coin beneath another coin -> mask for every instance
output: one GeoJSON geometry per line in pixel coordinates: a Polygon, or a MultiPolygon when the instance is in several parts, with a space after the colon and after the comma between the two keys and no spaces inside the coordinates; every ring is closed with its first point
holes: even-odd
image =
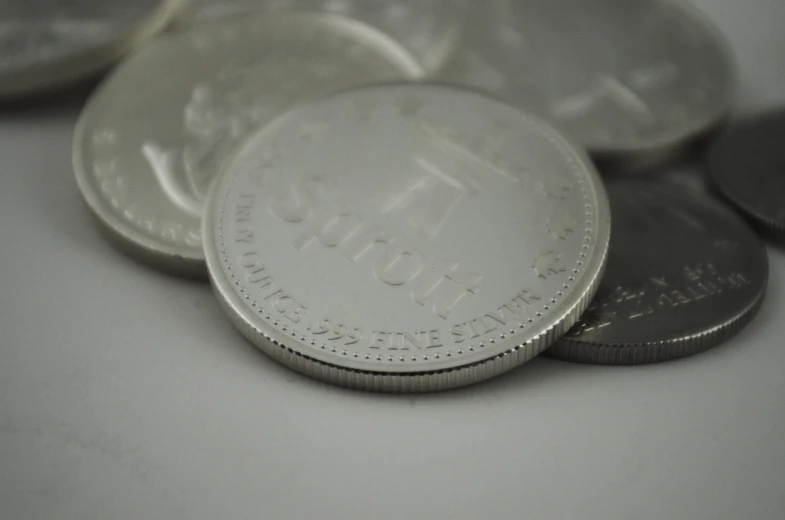
{"type": "Polygon", "coordinates": [[[732,98],[734,75],[731,58],[721,35],[710,22],[687,2],[679,0],[526,0],[490,0],[477,5],[454,61],[440,74],[444,80],[485,90],[524,109],[533,111],[561,128],[600,159],[650,163],[656,159],[674,154],[689,142],[716,126],[728,113],[732,98]]]}
{"type": "Polygon", "coordinates": [[[228,166],[213,191],[205,220],[205,247],[209,272],[219,298],[237,327],[263,351],[296,370],[333,383],[380,391],[422,391],[449,388],[482,380],[510,369],[536,356],[575,322],[593,294],[605,262],[609,232],[609,212],[603,187],[588,158],[549,126],[502,103],[472,92],[438,86],[409,84],[367,88],[324,99],[293,110],[254,136],[228,166]]]}
{"type": "Polygon", "coordinates": [[[763,244],[745,222],[719,203],[699,192],[668,183],[618,181],[607,183],[613,221],[613,234],[606,273],[595,298],[576,326],[555,346],[548,351],[549,355],[572,361],[607,364],[634,364],[670,360],[703,351],[724,341],[752,319],[763,301],[768,277],[768,260],[763,244]]]}
{"type": "Polygon", "coordinates": [[[0,97],[17,96],[56,87],[88,77],[101,72],[140,42],[152,36],[164,27],[183,4],[183,0],[84,0],[65,2],[54,0],[6,0],[0,6],[0,97]]]}
{"type": "Polygon", "coordinates": [[[197,20],[208,19],[255,10],[274,11],[281,9],[291,9],[330,13],[356,19],[380,29],[401,43],[430,71],[442,66],[454,49],[459,38],[464,21],[466,0],[196,0],[189,12],[192,19],[197,20]]]}
{"type": "Polygon", "coordinates": [[[294,104],[332,92],[372,82],[418,76],[423,72],[415,60],[397,43],[375,29],[355,21],[331,15],[300,13],[279,13],[226,20],[163,36],[124,62],[92,98],[78,122],[74,140],[74,161],[77,180],[87,203],[113,239],[131,253],[159,267],[183,274],[206,274],[201,237],[201,218],[204,199],[214,176],[224,160],[251,130],[264,124],[294,104]]]}
{"type": "Polygon", "coordinates": [[[785,241],[785,108],[780,110],[751,117],[732,125],[717,141],[710,156],[710,173],[714,184],[725,197],[771,237],[779,241],[785,241]]]}

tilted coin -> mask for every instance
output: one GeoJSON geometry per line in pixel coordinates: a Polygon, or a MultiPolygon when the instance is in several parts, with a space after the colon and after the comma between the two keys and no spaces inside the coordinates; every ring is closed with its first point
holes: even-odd
{"type": "MultiPolygon", "coordinates": [[[[421,75],[420,66],[401,46],[377,30],[358,22],[336,16],[302,13],[280,13],[274,16],[259,15],[201,25],[188,31],[165,35],[130,58],[111,76],[89,102],[77,126],[74,141],[74,162],[77,180],[88,205],[115,241],[129,252],[159,267],[184,274],[206,274],[201,236],[201,213],[209,185],[221,163],[253,128],[267,122],[292,105],[331,92],[366,83],[421,75]]],[[[315,134],[324,130],[316,125],[309,130],[315,134]]]]}
{"type": "Polygon", "coordinates": [[[223,16],[260,10],[268,12],[291,9],[330,13],[353,18],[378,28],[399,41],[430,71],[443,65],[458,41],[464,21],[466,0],[195,0],[189,12],[191,20],[199,21],[223,16]]]}
{"type": "Polygon", "coordinates": [[[366,88],[314,102],[287,113],[253,137],[227,167],[212,193],[205,220],[205,248],[210,276],[219,299],[238,328],[265,353],[299,371],[333,383],[379,391],[421,391],[443,389],[483,380],[532,359],[575,322],[593,293],[605,262],[610,225],[605,191],[586,156],[547,125],[482,94],[438,86],[409,84],[366,88]]]}
{"type": "Polygon", "coordinates": [[[607,271],[595,298],[578,324],[547,354],[572,361],[607,364],[634,364],[670,360],[703,351],[724,341],[752,319],[763,300],[768,277],[768,261],[764,246],[745,222],[708,195],[674,184],[659,182],[615,181],[607,184],[613,219],[613,229],[607,271]]]}
{"type": "Polygon", "coordinates": [[[131,2],[116,0],[84,0],[65,2],[54,0],[6,0],[0,6],[0,97],[16,96],[55,87],[93,75],[105,69],[138,43],[152,36],[165,26],[182,6],[183,0],[135,0],[131,2]]]}
{"type": "Polygon", "coordinates": [[[710,172],[713,183],[725,197],[771,237],[781,241],[785,240],[785,110],[781,110],[750,117],[729,127],[716,143],[710,156],[710,172]]]}
{"type": "Polygon", "coordinates": [[[686,2],[678,0],[526,0],[491,0],[477,5],[454,61],[442,71],[441,76],[446,81],[482,89],[549,120],[569,134],[598,158],[613,161],[649,162],[675,153],[688,142],[712,128],[725,118],[732,100],[734,74],[730,55],[722,37],[711,23],[686,2]]]}

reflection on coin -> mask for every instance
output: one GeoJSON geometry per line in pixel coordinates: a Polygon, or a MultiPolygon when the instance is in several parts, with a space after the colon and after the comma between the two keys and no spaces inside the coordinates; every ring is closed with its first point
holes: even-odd
{"type": "Polygon", "coordinates": [[[710,173],[714,183],[725,197],[735,206],[778,241],[785,240],[785,110],[780,110],[747,119],[731,126],[716,143],[710,156],[710,173]]]}
{"type": "Polygon", "coordinates": [[[444,80],[485,90],[550,120],[601,159],[641,161],[674,153],[689,141],[712,128],[726,116],[732,99],[733,69],[729,53],[721,36],[709,22],[686,2],[678,0],[526,0],[490,0],[477,5],[454,61],[441,74],[444,80]]]}
{"type": "Polygon", "coordinates": [[[257,346],[276,359],[304,373],[337,384],[382,391],[425,391],[464,385],[496,375],[534,357],[574,323],[592,295],[605,262],[609,232],[609,213],[604,189],[588,159],[550,127],[502,103],[471,92],[435,86],[410,84],[367,88],[323,99],[290,112],[254,136],[225,170],[210,199],[205,220],[205,247],[210,275],[220,300],[236,325],[257,346]]]}
{"type": "Polygon", "coordinates": [[[119,0],[85,0],[66,2],[51,0],[45,1],[11,0],[0,3],[0,97],[14,96],[54,87],[94,75],[110,65],[138,43],[152,36],[165,26],[181,7],[183,0],[135,0],[131,2],[119,0]]]}
{"type": "Polygon", "coordinates": [[[195,0],[189,12],[195,20],[212,18],[256,10],[272,11],[280,9],[292,9],[331,13],[356,19],[378,28],[399,41],[430,71],[442,66],[457,43],[464,20],[466,0],[195,0]]]}
{"type": "Polygon", "coordinates": [[[768,260],[762,243],[742,219],[706,195],[667,183],[623,182],[607,183],[613,218],[613,232],[607,271],[595,298],[579,322],[548,354],[572,361],[608,364],[633,364],[670,360],[703,351],[722,342],[751,320],[763,300],[768,276],[768,260]]]}
{"type": "Polygon", "coordinates": [[[91,209],[123,247],[160,267],[184,274],[205,274],[201,239],[201,211],[209,186],[221,163],[250,130],[272,119],[285,109],[301,101],[365,83],[420,75],[421,71],[416,62],[400,45],[369,26],[336,16],[299,13],[281,13],[275,16],[254,16],[201,25],[190,31],[165,35],[124,63],[92,98],[78,123],[74,143],[74,162],[78,183],[91,209]]]}

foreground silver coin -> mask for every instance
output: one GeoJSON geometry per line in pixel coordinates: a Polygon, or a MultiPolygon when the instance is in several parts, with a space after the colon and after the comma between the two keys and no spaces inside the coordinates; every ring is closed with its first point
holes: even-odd
{"type": "Polygon", "coordinates": [[[399,41],[430,71],[442,66],[454,49],[462,31],[467,0],[195,0],[185,18],[197,21],[211,19],[228,15],[258,11],[270,12],[285,9],[291,9],[330,13],[353,18],[378,28],[399,41]]]}
{"type": "Polygon", "coordinates": [[[16,96],[55,87],[96,74],[109,66],[137,44],[152,36],[165,26],[182,6],[183,0],[136,0],[129,2],[118,0],[84,0],[65,2],[54,0],[4,0],[0,6],[0,97],[16,96]]]}
{"type": "Polygon", "coordinates": [[[616,181],[607,184],[613,218],[613,230],[607,271],[594,300],[579,322],[548,354],[572,361],[608,364],[634,364],[670,360],[703,351],[722,342],[751,320],[764,298],[768,276],[768,260],[763,244],[744,221],[707,195],[674,184],[616,181]]]}
{"type": "Polygon", "coordinates": [[[785,241],[785,110],[781,110],[755,116],[738,122],[728,129],[716,142],[710,157],[710,173],[714,184],[727,199],[770,237],[780,242],[785,241]]]}
{"type": "Polygon", "coordinates": [[[375,29],[355,21],[329,15],[282,13],[275,16],[244,17],[195,27],[192,31],[173,33],[160,38],[125,62],[90,100],[76,128],[74,143],[74,163],[77,180],[87,203],[112,237],[129,252],[159,267],[183,274],[205,274],[201,234],[201,211],[211,181],[223,161],[250,130],[266,122],[294,104],[338,90],[382,80],[418,76],[422,72],[415,60],[398,44],[375,29]]]}
{"type": "Polygon", "coordinates": [[[724,41],[713,25],[683,0],[490,0],[478,2],[455,59],[441,74],[444,80],[483,89],[553,122],[600,159],[650,163],[658,158],[674,154],[689,141],[715,127],[727,114],[732,100],[734,77],[732,62],[724,41]]]}
{"type": "Polygon", "coordinates": [[[511,369],[537,355],[576,321],[596,288],[605,261],[609,232],[609,212],[604,189],[588,159],[547,125],[504,104],[475,93],[436,86],[410,84],[368,88],[325,99],[291,111],[253,137],[227,168],[211,197],[205,222],[205,243],[209,272],[219,299],[238,328],[265,353],[301,372],[336,384],[381,391],[421,391],[442,389],[472,383],[511,369]]]}

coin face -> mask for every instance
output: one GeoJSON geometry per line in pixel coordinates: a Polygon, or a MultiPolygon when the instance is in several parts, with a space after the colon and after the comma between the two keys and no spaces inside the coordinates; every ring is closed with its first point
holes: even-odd
{"type": "Polygon", "coordinates": [[[467,0],[195,0],[190,11],[191,19],[196,21],[255,11],[300,10],[329,13],[353,18],[378,28],[401,43],[430,71],[442,66],[454,49],[461,34],[467,0]]]}
{"type": "Polygon", "coordinates": [[[714,184],[725,197],[770,236],[781,242],[785,237],[785,110],[781,110],[752,117],[731,126],[715,144],[710,156],[710,173],[714,184]]]}
{"type": "Polygon", "coordinates": [[[733,91],[733,68],[726,46],[717,30],[687,2],[671,0],[533,0],[493,0],[476,6],[455,59],[441,74],[444,80],[482,89],[551,121],[602,159],[639,159],[660,154],[665,155],[716,125],[728,113],[733,91]]]}
{"type": "Polygon", "coordinates": [[[0,4],[0,96],[13,96],[56,86],[93,74],[108,66],[138,42],[149,37],[162,28],[181,7],[182,0],[137,0],[130,2],[115,0],[85,0],[66,2],[54,0],[9,0],[0,4]]]}
{"type": "Polygon", "coordinates": [[[615,182],[606,183],[613,217],[613,235],[606,274],[593,301],[578,323],[548,354],[572,361],[608,364],[630,364],[663,361],[697,353],[720,343],[751,320],[763,300],[768,277],[768,261],[764,246],[745,222],[709,196],[677,185],[663,182],[615,182]]]}
{"type": "Polygon", "coordinates": [[[376,30],[354,21],[329,15],[283,13],[275,16],[250,17],[200,26],[190,31],[170,34],[155,41],[123,64],[91,99],[78,124],[74,142],[75,171],[82,193],[101,223],[130,251],[156,265],[182,274],[205,273],[201,236],[201,213],[209,185],[223,161],[252,128],[265,123],[294,104],[338,90],[370,82],[420,75],[418,63],[399,45],[376,30]]]}
{"type": "Polygon", "coordinates": [[[604,264],[609,232],[609,213],[603,187],[587,158],[547,125],[504,104],[475,93],[443,87],[411,84],[368,88],[337,95],[291,111],[254,136],[225,170],[212,196],[205,222],[207,264],[216,291],[233,321],[262,350],[291,367],[327,381],[372,390],[399,391],[433,390],[466,384],[503,372],[535,356],[576,320],[595,287],[604,264]]]}

